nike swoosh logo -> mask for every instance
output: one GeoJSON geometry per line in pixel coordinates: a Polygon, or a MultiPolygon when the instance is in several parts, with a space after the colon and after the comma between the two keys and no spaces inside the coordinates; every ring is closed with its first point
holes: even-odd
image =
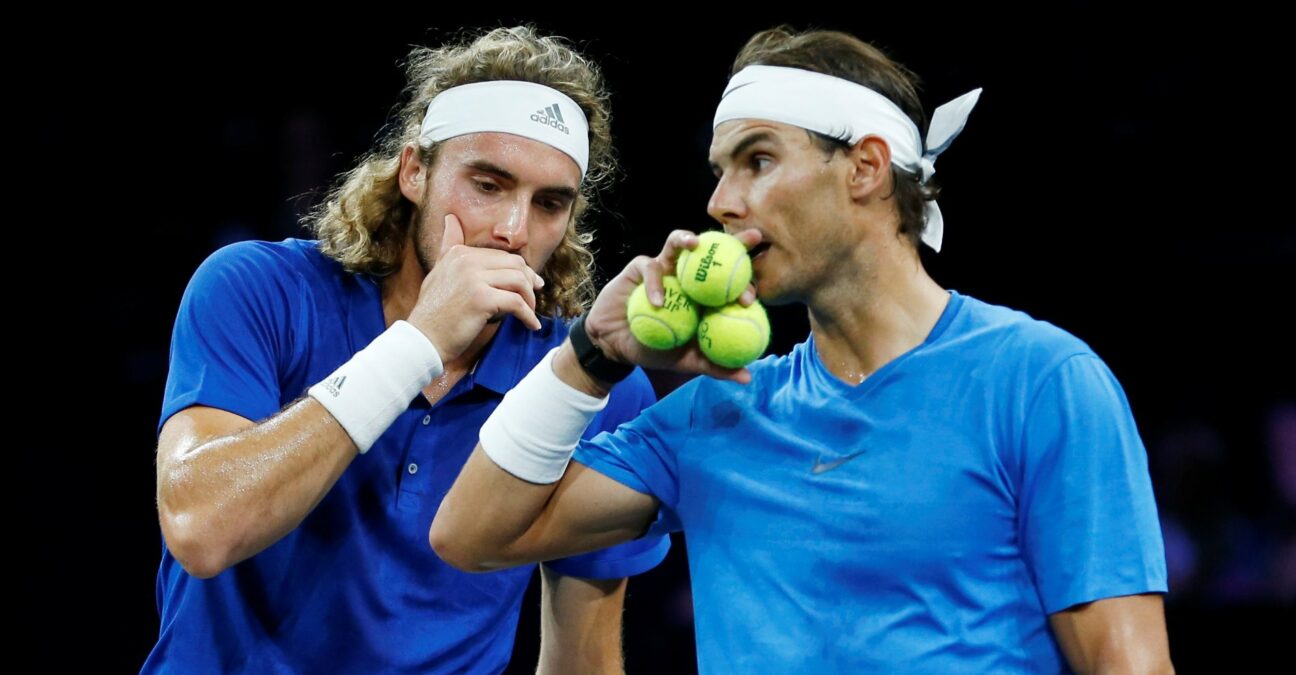
{"type": "Polygon", "coordinates": [[[835,469],[841,466],[855,458],[867,452],[862,450],[855,453],[834,460],[826,463],[821,461],[821,457],[816,459],[816,461],[812,468],[812,474],[821,474],[835,469]]]}
{"type": "Polygon", "coordinates": [[[723,94],[722,98],[731,94],[735,91],[744,87],[754,84],[754,82],[747,82],[733,87],[723,94]]]}

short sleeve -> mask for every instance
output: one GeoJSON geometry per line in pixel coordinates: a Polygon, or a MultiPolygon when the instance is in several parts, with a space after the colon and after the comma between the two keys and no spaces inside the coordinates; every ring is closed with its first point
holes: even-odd
{"type": "Polygon", "coordinates": [[[1164,547],[1148,470],[1147,457],[1124,392],[1106,365],[1090,352],[1068,357],[1036,387],[1021,438],[1022,481],[1018,502],[1025,557],[1047,613],[1060,611],[1076,604],[1111,597],[1166,590],[1164,547]]]}
{"type": "Polygon", "coordinates": [[[176,412],[196,404],[222,409],[252,420],[264,419],[281,408],[281,375],[289,368],[295,305],[301,302],[301,279],[262,242],[241,242],[219,249],[200,265],[187,286],[176,317],[170,349],[170,362],[159,428],[176,412]]]}

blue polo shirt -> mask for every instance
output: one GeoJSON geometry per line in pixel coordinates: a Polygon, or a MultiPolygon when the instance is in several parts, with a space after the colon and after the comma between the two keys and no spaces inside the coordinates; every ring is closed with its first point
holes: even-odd
{"type": "MultiPolygon", "coordinates": [[[[482,574],[464,574],[441,561],[427,544],[428,529],[438,506],[476,444],[480,427],[502,398],[566,333],[565,324],[548,318],[535,333],[507,316],[476,367],[433,407],[420,395],[366,454],[357,458],[300,526],[266,550],[206,581],[187,574],[163,544],[156,592],[161,624],[158,642],[144,666],[143,672],[498,672],[506,666],[513,646],[519,607],[534,566],[482,574]]],[[[175,413],[194,404],[222,409],[252,420],[264,420],[298,398],[385,330],[379,288],[371,278],[348,273],[318,251],[315,241],[290,239],[282,242],[240,242],[217,251],[198,268],[182,299],[173,334],[170,366],[159,428],[175,413]]],[[[670,544],[666,537],[651,537],[600,551],[545,564],[563,574],[588,578],[620,578],[650,569],[663,559],[670,544]]],[[[588,430],[587,437],[615,428],[655,400],[641,370],[613,390],[610,402],[588,430]]]]}

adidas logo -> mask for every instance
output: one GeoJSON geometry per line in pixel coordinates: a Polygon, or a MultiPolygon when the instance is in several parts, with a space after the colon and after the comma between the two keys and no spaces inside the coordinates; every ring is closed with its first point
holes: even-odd
{"type": "Polygon", "coordinates": [[[340,391],[347,378],[347,375],[341,375],[325,382],[324,387],[332,396],[336,397],[340,396],[340,391]]]}
{"type": "Polygon", "coordinates": [[[565,134],[569,134],[569,130],[565,123],[558,105],[556,103],[536,111],[530,117],[531,120],[551,127],[560,131],[565,134]]]}

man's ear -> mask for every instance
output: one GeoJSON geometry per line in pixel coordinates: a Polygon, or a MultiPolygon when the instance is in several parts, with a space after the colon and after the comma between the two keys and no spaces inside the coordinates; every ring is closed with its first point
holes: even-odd
{"type": "Polygon", "coordinates": [[[426,185],[427,172],[421,161],[420,151],[414,143],[409,143],[402,150],[398,175],[399,184],[402,195],[416,205],[421,204],[426,185]]]}
{"type": "Polygon", "coordinates": [[[893,178],[891,167],[891,152],[885,140],[878,136],[869,135],[865,137],[848,150],[846,155],[852,166],[848,175],[850,196],[857,201],[864,200],[877,195],[886,196],[891,194],[893,178]]]}

